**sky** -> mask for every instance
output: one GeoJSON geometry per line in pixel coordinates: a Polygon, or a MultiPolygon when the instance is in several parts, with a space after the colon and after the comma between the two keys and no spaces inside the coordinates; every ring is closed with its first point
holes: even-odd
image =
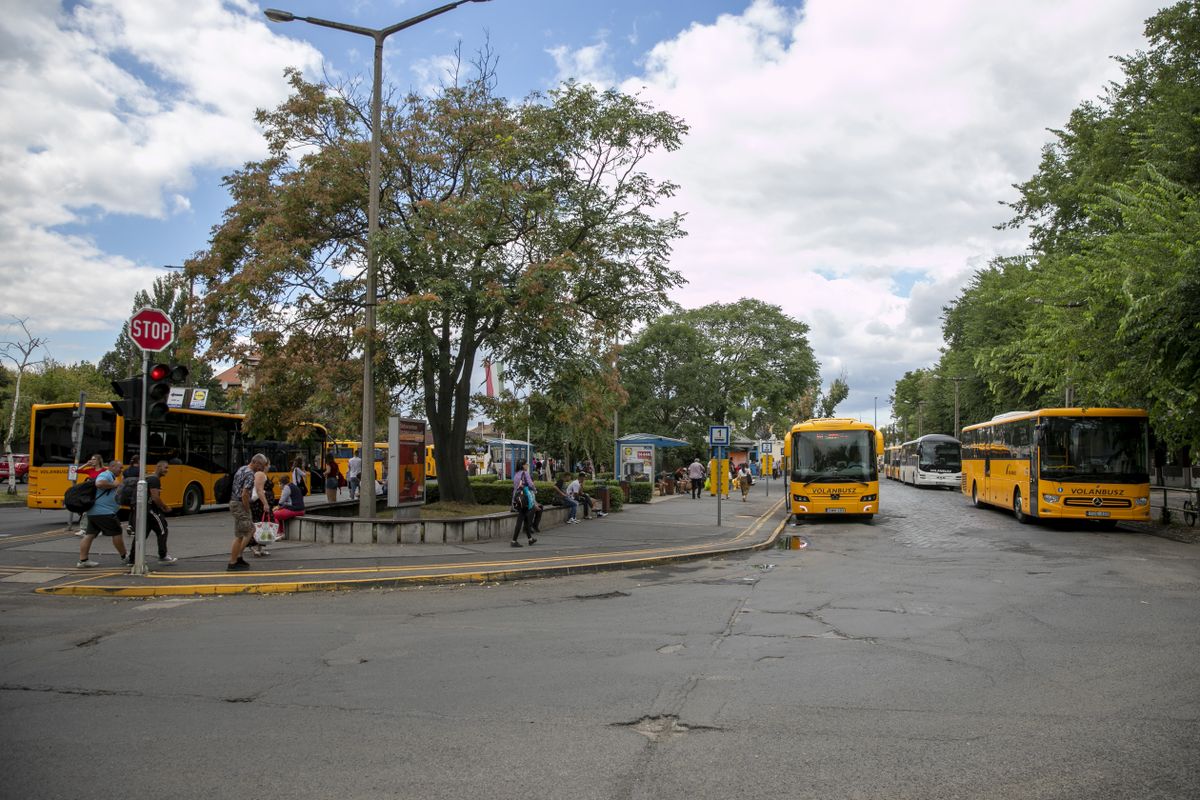
{"type": "MultiPolygon", "coordinates": [[[[991,258],[1023,252],[1028,241],[1021,230],[1002,230],[1019,183],[1035,173],[1043,147],[1080,102],[1096,98],[1122,73],[1113,58],[1145,47],[1142,24],[1164,3],[1142,0],[670,0],[494,0],[470,3],[390,37],[385,48],[385,81],[402,90],[431,91],[458,47],[467,56],[488,46],[498,58],[498,91],[515,101],[571,78],[628,92],[685,120],[691,129],[681,149],[649,158],[646,171],[681,187],[668,209],[685,212],[688,236],[676,243],[671,263],[688,281],[671,296],[685,308],[755,296],[807,323],[825,384],[844,372],[852,391],[837,413],[883,423],[890,419],[888,396],[906,371],[935,364],[942,344],[940,311],[991,258]]],[[[283,69],[296,66],[309,78],[371,79],[371,39],[300,22],[272,24],[252,0],[7,0],[0,33],[0,341],[12,338],[14,317],[48,340],[47,354],[60,361],[96,360],[114,344],[137,292],[205,246],[229,201],[221,178],[266,151],[253,111],[274,107],[288,95],[283,69]]],[[[439,0],[271,0],[294,13],[380,29],[437,6],[439,0]]]]}

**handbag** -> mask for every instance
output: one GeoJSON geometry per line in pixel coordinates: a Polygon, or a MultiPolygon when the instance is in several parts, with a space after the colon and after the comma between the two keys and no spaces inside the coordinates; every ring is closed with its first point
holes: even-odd
{"type": "Polygon", "coordinates": [[[270,544],[280,540],[280,524],[274,520],[270,519],[268,515],[264,513],[263,519],[254,524],[254,541],[258,544],[270,544]]]}

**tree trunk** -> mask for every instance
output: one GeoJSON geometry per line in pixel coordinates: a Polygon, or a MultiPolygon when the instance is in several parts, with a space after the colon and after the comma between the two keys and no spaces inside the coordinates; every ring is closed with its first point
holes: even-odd
{"type": "Polygon", "coordinates": [[[10,420],[5,440],[5,456],[8,461],[7,495],[17,495],[15,468],[15,462],[12,451],[12,442],[15,429],[16,412],[20,399],[20,392],[23,373],[23,368],[17,370],[17,374],[12,407],[10,414],[10,420]]]}

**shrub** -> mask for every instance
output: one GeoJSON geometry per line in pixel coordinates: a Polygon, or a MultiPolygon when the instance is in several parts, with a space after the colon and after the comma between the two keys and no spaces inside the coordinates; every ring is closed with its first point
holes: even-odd
{"type": "Polygon", "coordinates": [[[499,480],[499,476],[493,473],[482,473],[473,476],[469,476],[469,481],[473,484],[479,483],[494,482],[499,480]]]}
{"type": "Polygon", "coordinates": [[[652,497],[654,485],[651,482],[635,482],[630,484],[630,502],[635,503],[649,503],[652,497]]]}

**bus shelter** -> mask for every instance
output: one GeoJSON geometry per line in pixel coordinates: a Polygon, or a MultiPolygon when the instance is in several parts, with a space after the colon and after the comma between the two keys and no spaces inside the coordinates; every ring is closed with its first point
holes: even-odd
{"type": "Polygon", "coordinates": [[[658,450],[667,448],[691,446],[688,441],[664,436],[642,433],[630,433],[616,439],[615,458],[614,462],[617,466],[616,476],[623,481],[653,481],[659,461],[658,450]]]}
{"type": "Polygon", "coordinates": [[[533,448],[530,443],[522,440],[510,439],[488,438],[486,442],[489,458],[486,468],[502,478],[512,477],[516,470],[517,461],[523,461],[528,465],[532,463],[533,448]]]}

